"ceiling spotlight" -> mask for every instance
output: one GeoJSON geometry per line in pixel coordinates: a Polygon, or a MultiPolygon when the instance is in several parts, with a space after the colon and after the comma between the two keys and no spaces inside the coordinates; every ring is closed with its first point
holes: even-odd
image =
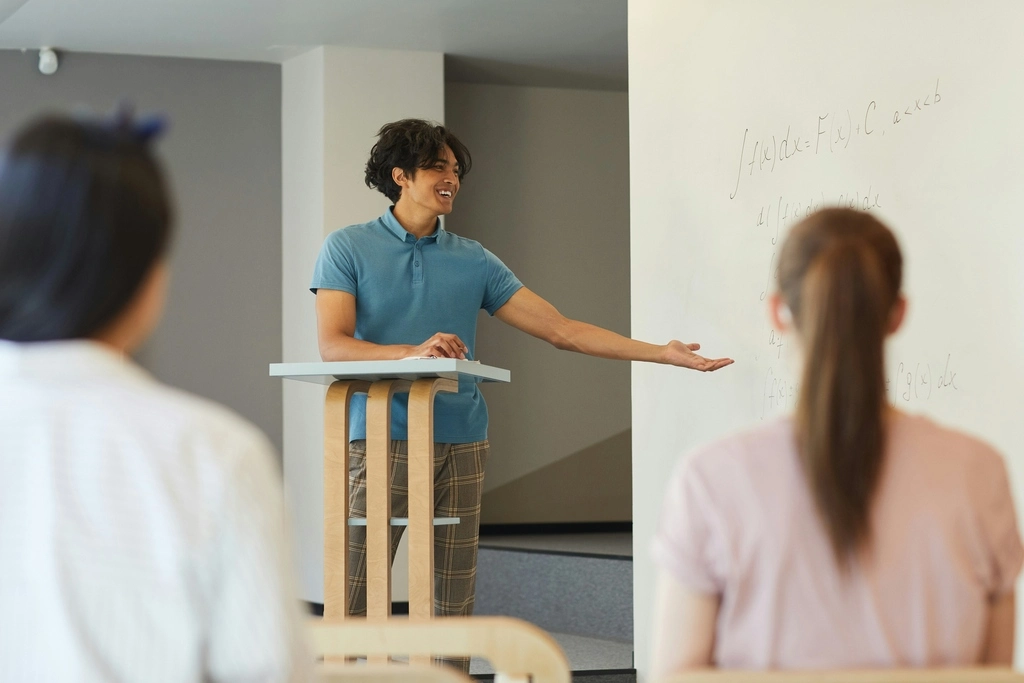
{"type": "Polygon", "coordinates": [[[39,53],[39,62],[38,67],[40,72],[46,75],[51,75],[57,71],[58,67],[58,58],[56,53],[52,48],[46,47],[42,47],[39,53]]]}

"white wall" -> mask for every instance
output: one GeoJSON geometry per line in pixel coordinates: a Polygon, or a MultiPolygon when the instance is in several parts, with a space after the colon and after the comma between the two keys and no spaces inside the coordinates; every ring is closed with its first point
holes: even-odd
{"type": "Polygon", "coordinates": [[[963,3],[865,1],[861,3],[629,0],[633,331],[640,335],[683,334],[706,345],[707,353],[733,356],[737,364],[713,375],[677,374],[638,364],[633,373],[635,597],[636,655],[641,675],[648,665],[654,572],[648,550],[669,471],[693,446],[790,409],[796,377],[786,363],[787,339],[780,351],[773,343],[764,313],[764,290],[774,287],[777,250],[796,214],[861,196],[896,231],[906,258],[905,291],[911,301],[906,325],[889,346],[889,400],[896,406],[981,435],[1006,455],[1020,513],[1024,510],[1024,431],[1017,388],[1024,382],[1024,288],[1021,284],[1024,239],[1018,206],[1024,171],[1017,159],[1024,142],[1018,114],[1024,104],[1024,80],[1005,77],[1007,66],[1024,61],[1018,30],[1024,20],[1024,3],[997,0],[963,3]]]}
{"type": "MultiPolygon", "coordinates": [[[[320,47],[284,63],[282,72],[283,206],[283,362],[318,361],[314,297],[308,290],[317,253],[326,234],[348,225],[366,222],[379,216],[390,203],[383,195],[364,186],[363,169],[378,128],[386,122],[409,117],[444,120],[443,56],[439,53],[370,50],[335,47],[320,47]]],[[[323,574],[322,387],[285,381],[284,406],[284,460],[285,488],[293,516],[293,533],[297,550],[302,598],[315,603],[323,601],[323,574]]],[[[396,559],[393,596],[398,600],[406,600],[406,564],[396,559]]]]}
{"type": "Polygon", "coordinates": [[[107,116],[127,96],[141,114],[158,113],[169,118],[169,129],[156,145],[168,173],[176,214],[170,257],[172,273],[168,301],[162,323],[137,356],[140,363],[162,381],[225,404],[261,428],[278,447],[281,442],[281,385],[266,375],[266,364],[280,355],[280,291],[277,284],[281,260],[280,227],[280,71],[277,65],[207,60],[76,53],[62,54],[59,72],[47,77],[38,71],[38,53],[0,49],[0,79],[4,94],[0,107],[0,136],[4,139],[29,118],[45,112],[72,113],[83,108],[107,116]]]}
{"type": "MultiPolygon", "coordinates": [[[[628,101],[623,92],[448,83],[446,97],[447,123],[473,153],[473,169],[465,180],[445,228],[478,241],[498,255],[528,287],[550,301],[565,314],[629,335],[628,101]]],[[[483,387],[490,411],[491,454],[487,469],[482,517],[485,523],[620,521],[630,519],[630,427],[629,364],[565,353],[488,317],[481,313],[477,349],[480,360],[511,369],[513,383],[483,387]]]]}

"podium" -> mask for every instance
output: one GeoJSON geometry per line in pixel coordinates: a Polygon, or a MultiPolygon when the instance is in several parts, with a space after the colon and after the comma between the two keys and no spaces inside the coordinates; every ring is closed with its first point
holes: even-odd
{"type": "Polygon", "coordinates": [[[367,618],[385,619],[391,615],[391,581],[390,526],[408,525],[409,547],[409,614],[411,618],[432,618],[434,598],[434,525],[458,524],[459,518],[434,518],[433,454],[433,407],[437,392],[458,392],[459,380],[478,382],[510,382],[510,371],[470,361],[440,358],[415,360],[294,363],[270,364],[270,376],[328,386],[324,406],[324,618],[347,619],[349,528],[365,523],[367,548],[367,618]],[[408,518],[391,518],[390,444],[391,402],[395,393],[409,392],[408,417],[408,518]],[[366,519],[349,518],[349,409],[353,395],[367,392],[366,427],[366,519]]]}

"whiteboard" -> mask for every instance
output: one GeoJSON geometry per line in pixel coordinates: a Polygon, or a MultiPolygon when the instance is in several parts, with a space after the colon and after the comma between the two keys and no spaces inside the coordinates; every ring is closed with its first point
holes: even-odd
{"type": "MultiPolygon", "coordinates": [[[[765,296],[774,285],[779,244],[792,222],[822,205],[853,205],[874,212],[895,230],[904,252],[908,317],[902,332],[889,343],[888,378],[889,402],[909,412],[924,413],[987,439],[1007,457],[1019,511],[1024,511],[1024,416],[1018,390],[1024,383],[1024,84],[1023,1],[806,3],[805,2],[629,0],[632,334],[640,339],[699,341],[710,356],[732,356],[737,363],[711,376],[634,363],[632,380],[633,414],[636,659],[641,673],[647,668],[654,571],[648,552],[666,481],[676,460],[696,445],[792,409],[799,385],[787,340],[772,332],[765,314],[765,296]]],[[[1019,628],[1018,661],[1024,646],[1024,628],[1019,628]]]]}

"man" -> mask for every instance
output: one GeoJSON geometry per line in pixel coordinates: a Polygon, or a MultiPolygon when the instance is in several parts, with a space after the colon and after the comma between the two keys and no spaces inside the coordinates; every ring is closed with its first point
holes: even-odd
{"type": "MultiPolygon", "coordinates": [[[[323,360],[389,360],[420,356],[474,359],[477,315],[481,308],[509,325],[564,349],[605,358],[656,362],[713,372],[733,362],[729,359],[706,359],[694,353],[700,345],[672,341],[663,346],[632,340],[602,328],[565,318],[549,303],[525,287],[501,261],[478,243],[442,230],[438,216],[450,214],[463,177],[470,171],[471,157],[465,146],[442,126],[411,119],[387,124],[380,130],[365,170],[366,185],[384,193],[395,205],[373,222],[338,230],[327,237],[317,262],[311,288],[316,295],[319,349],[323,360]]],[[[438,394],[435,405],[435,515],[462,518],[459,525],[438,527],[435,537],[436,612],[440,615],[468,615],[472,612],[483,470],[487,455],[487,410],[477,385],[465,384],[457,394],[438,394]]],[[[393,514],[406,514],[407,396],[395,398],[392,411],[393,514]]],[[[365,395],[353,400],[350,484],[353,516],[365,516],[365,395]]],[[[365,612],[365,535],[359,526],[351,530],[350,563],[353,586],[348,607],[354,614],[365,612]]],[[[391,538],[394,552],[403,529],[396,527],[391,538]]]]}

